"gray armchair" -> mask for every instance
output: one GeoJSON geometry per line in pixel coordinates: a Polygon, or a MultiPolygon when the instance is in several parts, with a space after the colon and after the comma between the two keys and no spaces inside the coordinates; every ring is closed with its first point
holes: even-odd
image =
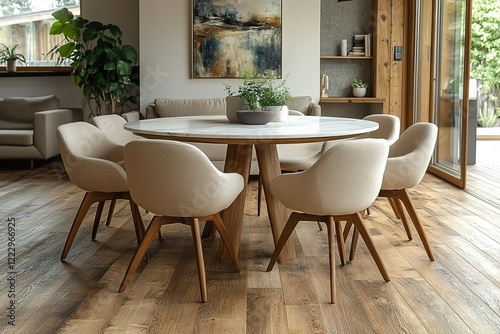
{"type": "Polygon", "coordinates": [[[34,160],[46,160],[59,154],[59,150],[56,137],[56,131],[57,127],[63,124],[83,120],[83,110],[78,108],[60,108],[59,99],[53,95],[40,97],[12,97],[0,98],[0,159],[27,159],[31,160],[31,169],[34,165],[34,160]]]}

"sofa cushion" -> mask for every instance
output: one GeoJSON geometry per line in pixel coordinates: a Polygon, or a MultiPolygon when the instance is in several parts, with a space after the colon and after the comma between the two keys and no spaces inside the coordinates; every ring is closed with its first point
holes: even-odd
{"type": "Polygon", "coordinates": [[[0,130],[0,145],[24,146],[30,146],[34,144],[33,139],[33,130],[0,130]]]}
{"type": "Polygon", "coordinates": [[[0,120],[16,123],[29,123],[33,124],[34,120],[34,114],[39,111],[55,109],[59,109],[59,99],[54,95],[48,95],[50,96],[34,97],[6,97],[0,103],[0,120]]]}
{"type": "Polygon", "coordinates": [[[160,117],[188,116],[201,115],[224,115],[226,110],[225,98],[188,99],[167,99],[157,98],[155,101],[155,109],[160,117]]]}

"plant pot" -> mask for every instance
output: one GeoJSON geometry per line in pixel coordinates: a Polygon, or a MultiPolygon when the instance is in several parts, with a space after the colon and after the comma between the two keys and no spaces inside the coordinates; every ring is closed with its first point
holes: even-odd
{"type": "Polygon", "coordinates": [[[267,123],[271,121],[273,114],[271,111],[265,111],[243,110],[238,110],[236,113],[238,121],[243,124],[256,125],[262,125],[267,123]]]}
{"type": "Polygon", "coordinates": [[[16,60],[7,60],[7,67],[6,65],[7,72],[16,72],[16,60]]]}
{"type": "Polygon", "coordinates": [[[288,106],[284,105],[282,106],[270,106],[268,107],[269,111],[273,114],[271,120],[273,122],[282,122],[287,120],[289,115],[289,110],[288,106]]]}
{"type": "Polygon", "coordinates": [[[244,109],[245,105],[245,101],[239,97],[237,96],[228,96],[225,98],[226,104],[226,116],[230,123],[238,123],[238,119],[236,113],[239,109],[240,110],[244,109]]]}
{"type": "Polygon", "coordinates": [[[366,87],[360,88],[357,87],[353,88],[353,95],[356,97],[364,97],[366,94],[366,87]]]}

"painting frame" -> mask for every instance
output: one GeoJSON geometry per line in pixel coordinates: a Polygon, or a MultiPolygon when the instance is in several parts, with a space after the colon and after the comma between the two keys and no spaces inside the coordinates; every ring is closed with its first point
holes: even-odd
{"type": "Polygon", "coordinates": [[[192,30],[191,39],[192,58],[191,75],[192,79],[203,78],[240,78],[245,71],[251,71],[255,73],[274,72],[278,78],[282,78],[282,0],[257,0],[249,1],[227,0],[192,0],[192,30]]]}

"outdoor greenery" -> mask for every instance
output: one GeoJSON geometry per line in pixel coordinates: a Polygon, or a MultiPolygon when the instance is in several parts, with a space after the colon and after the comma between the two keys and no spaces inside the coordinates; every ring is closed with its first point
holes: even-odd
{"type": "Polygon", "coordinates": [[[9,16],[14,14],[31,12],[31,1],[29,0],[0,0],[0,16],[9,16]]]}
{"type": "Polygon", "coordinates": [[[49,53],[58,57],[58,61],[69,60],[73,69],[71,76],[75,84],[83,89],[83,94],[89,104],[90,111],[93,116],[110,113],[118,113],[117,105],[122,103],[132,84],[130,77],[134,66],[138,59],[138,54],[134,47],[129,45],[122,45],[122,31],[114,24],[104,24],[94,21],[89,21],[81,17],[75,17],[66,7],[51,14],[56,20],[51,27],[50,35],[63,35],[63,44],[57,46],[49,53]],[[95,101],[95,106],[90,102],[95,101]]]}
{"type": "Polygon", "coordinates": [[[255,71],[247,70],[240,76],[244,83],[238,87],[238,91],[234,92],[229,84],[225,84],[225,89],[229,96],[238,96],[245,100],[246,107],[250,110],[264,110],[271,106],[280,106],[285,105],[291,98],[289,89],[285,86],[286,78],[278,83],[276,73],[273,71],[266,71],[263,73],[256,73],[255,71]]]}
{"type": "Polygon", "coordinates": [[[478,79],[478,88],[480,92],[477,102],[479,109],[488,109],[481,112],[488,113],[492,117],[496,114],[495,110],[500,106],[499,100],[500,94],[500,7],[497,0],[474,0],[473,9],[473,14],[471,46],[471,78],[478,79]]]}
{"type": "Polygon", "coordinates": [[[478,125],[481,127],[493,127],[495,124],[498,117],[497,113],[491,110],[485,109],[487,108],[483,108],[478,110],[478,125]]]}

